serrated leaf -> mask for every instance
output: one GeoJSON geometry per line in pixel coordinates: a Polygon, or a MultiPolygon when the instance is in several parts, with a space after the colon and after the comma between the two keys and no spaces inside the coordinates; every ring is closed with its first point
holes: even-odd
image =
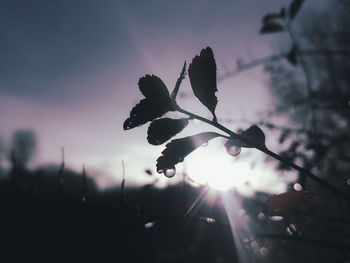
{"type": "Polygon", "coordinates": [[[264,22],[263,26],[260,31],[261,34],[270,33],[272,33],[284,31],[284,27],[280,24],[276,22],[272,21],[269,21],[265,23],[264,22]]]}
{"type": "Polygon", "coordinates": [[[124,130],[131,129],[142,125],[146,123],[162,116],[169,111],[174,111],[175,107],[174,103],[169,96],[164,98],[154,99],[144,99],[140,101],[140,103],[133,107],[130,113],[130,117],[124,122],[123,126],[124,130]]]}
{"type": "MultiPolygon", "coordinates": [[[[265,141],[265,137],[264,132],[256,125],[252,126],[246,130],[238,134],[240,135],[240,136],[257,145],[261,147],[262,148],[266,148],[265,141]]],[[[254,147],[240,140],[235,138],[230,138],[225,144],[226,149],[233,146],[239,147],[250,148],[254,148],[254,147]]]]}
{"type": "Polygon", "coordinates": [[[175,102],[171,98],[168,90],[166,86],[160,78],[154,75],[147,75],[139,79],[138,85],[142,94],[147,98],[142,100],[132,109],[130,113],[130,117],[124,122],[123,126],[124,130],[132,129],[132,128],[143,125],[149,121],[152,121],[160,117],[169,111],[174,111],[176,108],[175,102]]]}
{"type": "Polygon", "coordinates": [[[293,0],[290,5],[288,9],[289,13],[289,19],[292,20],[293,20],[299,11],[304,1],[305,0],[293,0]]]}
{"type": "Polygon", "coordinates": [[[154,75],[147,75],[141,78],[140,79],[138,83],[139,87],[139,88],[142,93],[146,98],[151,99],[165,97],[169,97],[170,95],[168,90],[166,86],[162,80],[158,77],[154,75]]]}
{"type": "Polygon", "coordinates": [[[285,216],[291,214],[297,210],[300,205],[306,201],[310,200],[311,198],[315,197],[315,194],[309,192],[301,191],[297,191],[293,192],[288,192],[277,195],[275,195],[266,200],[263,207],[264,211],[264,213],[268,216],[285,216]]]}
{"type": "Polygon", "coordinates": [[[192,88],[195,95],[201,102],[204,105],[214,114],[216,106],[218,101],[215,93],[217,92],[216,73],[217,69],[212,49],[208,47],[202,50],[199,56],[194,57],[191,64],[189,65],[188,72],[192,88]]]}
{"type": "Polygon", "coordinates": [[[148,135],[147,139],[149,143],[155,145],[159,145],[165,142],[180,132],[187,126],[189,122],[187,118],[176,119],[166,118],[161,118],[163,119],[154,120],[150,125],[148,129],[148,135]]]}
{"type": "Polygon", "coordinates": [[[163,171],[169,168],[174,167],[177,163],[182,162],[187,155],[188,155],[200,146],[206,143],[210,140],[222,135],[214,132],[205,132],[195,135],[191,136],[173,140],[167,144],[165,149],[162,154],[157,160],[157,171],[163,171]]]}
{"type": "Polygon", "coordinates": [[[264,16],[262,20],[263,24],[265,24],[272,21],[276,19],[283,19],[285,16],[285,10],[283,7],[279,13],[269,13],[264,16]]]}

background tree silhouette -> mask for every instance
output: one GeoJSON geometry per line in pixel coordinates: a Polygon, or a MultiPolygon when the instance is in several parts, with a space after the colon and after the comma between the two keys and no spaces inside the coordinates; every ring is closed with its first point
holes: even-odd
{"type": "MultiPolygon", "coordinates": [[[[333,15],[325,15],[309,14],[319,18],[300,22],[305,26],[290,29],[289,33],[292,37],[292,47],[291,52],[295,52],[294,56],[295,64],[291,63],[290,58],[283,61],[272,62],[266,65],[264,69],[268,73],[271,90],[278,100],[274,116],[286,115],[293,123],[292,127],[282,127],[279,142],[288,146],[280,154],[293,162],[300,162],[304,168],[314,171],[321,177],[342,189],[349,191],[348,179],[350,168],[350,78],[348,73],[350,69],[349,55],[350,33],[349,29],[350,19],[348,13],[339,10],[333,15]],[[311,51],[306,56],[307,50],[311,51]]],[[[300,176],[299,183],[303,186],[311,186],[311,182],[300,176]]],[[[279,165],[279,170],[289,169],[287,166],[279,165]]],[[[267,127],[277,129],[273,125],[267,127]]]]}
{"type": "Polygon", "coordinates": [[[10,161],[12,165],[12,167],[18,167],[23,169],[27,169],[26,168],[29,162],[33,157],[36,149],[37,142],[37,138],[35,134],[32,130],[19,130],[15,131],[12,137],[10,149],[9,153],[10,157],[10,161]]]}
{"type": "Polygon", "coordinates": [[[8,155],[12,167],[10,172],[12,184],[14,190],[17,196],[24,197],[33,194],[33,185],[30,176],[30,172],[27,167],[28,163],[32,158],[35,152],[37,141],[35,133],[31,130],[18,130],[14,132],[12,137],[11,144],[8,155]]]}

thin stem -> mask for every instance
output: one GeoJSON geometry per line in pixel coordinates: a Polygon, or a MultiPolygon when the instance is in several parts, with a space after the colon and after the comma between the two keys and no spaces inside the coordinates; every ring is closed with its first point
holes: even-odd
{"type": "Polygon", "coordinates": [[[288,166],[301,173],[300,175],[308,177],[320,185],[327,189],[333,194],[342,198],[350,202],[350,196],[346,193],[339,190],[325,181],[321,179],[309,171],[297,165],[296,164],[285,159],[279,155],[269,150],[265,147],[259,145],[249,139],[238,134],[234,132],[217,122],[214,122],[205,118],[187,111],[178,106],[178,110],[179,112],[189,116],[191,118],[200,120],[219,129],[224,132],[228,134],[232,138],[237,139],[249,145],[254,148],[255,148],[288,166]]]}
{"type": "Polygon", "coordinates": [[[125,194],[124,192],[125,188],[125,164],[123,159],[122,161],[122,175],[121,192],[121,204],[122,208],[125,208],[126,207],[125,194]]]}
{"type": "Polygon", "coordinates": [[[62,158],[60,168],[58,173],[58,177],[59,189],[62,200],[64,197],[64,187],[63,189],[64,177],[63,179],[64,175],[65,161],[65,153],[64,146],[61,150],[61,152],[62,158]]]}

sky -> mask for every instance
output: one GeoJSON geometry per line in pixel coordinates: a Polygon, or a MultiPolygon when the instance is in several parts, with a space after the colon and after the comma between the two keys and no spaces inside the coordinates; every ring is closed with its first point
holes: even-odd
{"type": "MultiPolygon", "coordinates": [[[[38,136],[39,143],[34,165],[60,162],[61,147],[65,148],[67,165],[79,170],[84,164],[91,173],[104,174],[112,181],[119,180],[122,173],[122,160],[124,160],[127,175],[137,180],[136,174],[142,174],[145,168],[155,169],[155,161],[164,146],[150,146],[146,141],[147,126],[123,132],[122,125],[132,108],[142,97],[137,85],[138,79],[146,74],[154,74],[160,77],[171,91],[174,86],[185,60],[189,63],[203,48],[209,46],[213,49],[218,69],[218,75],[234,69],[238,59],[246,62],[269,55],[276,50],[277,42],[283,35],[264,36],[259,34],[261,19],[266,12],[277,11],[290,1],[275,0],[215,1],[205,0],[201,1],[187,0],[170,1],[152,0],[148,1],[86,0],[34,0],[0,0],[0,136],[7,142],[16,129],[33,129],[38,136]]],[[[267,78],[259,67],[219,83],[217,116],[241,120],[257,121],[257,112],[271,110],[274,100],[267,86],[267,78]]],[[[179,104],[204,116],[210,115],[191,94],[189,80],[185,79],[180,90],[190,96],[180,99],[179,104]]],[[[201,130],[208,127],[195,125],[189,131],[201,130]]],[[[238,128],[234,123],[229,128],[238,128]]]]}

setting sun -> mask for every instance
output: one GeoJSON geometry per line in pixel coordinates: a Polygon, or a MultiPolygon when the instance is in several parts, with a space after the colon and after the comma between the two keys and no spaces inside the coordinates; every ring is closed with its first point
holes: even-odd
{"type": "Polygon", "coordinates": [[[188,156],[186,159],[186,171],[189,177],[200,184],[207,184],[211,187],[222,191],[226,191],[233,188],[244,194],[250,194],[257,190],[264,190],[270,192],[278,192],[283,191],[285,184],[278,182],[277,176],[271,167],[265,164],[263,166],[257,165],[253,168],[252,165],[254,161],[261,160],[258,152],[250,149],[243,149],[241,154],[236,157],[231,157],[226,151],[221,141],[213,141],[206,147],[202,147],[188,156]],[[244,151],[250,151],[250,156],[246,159],[243,155],[248,153],[244,151]]]}

